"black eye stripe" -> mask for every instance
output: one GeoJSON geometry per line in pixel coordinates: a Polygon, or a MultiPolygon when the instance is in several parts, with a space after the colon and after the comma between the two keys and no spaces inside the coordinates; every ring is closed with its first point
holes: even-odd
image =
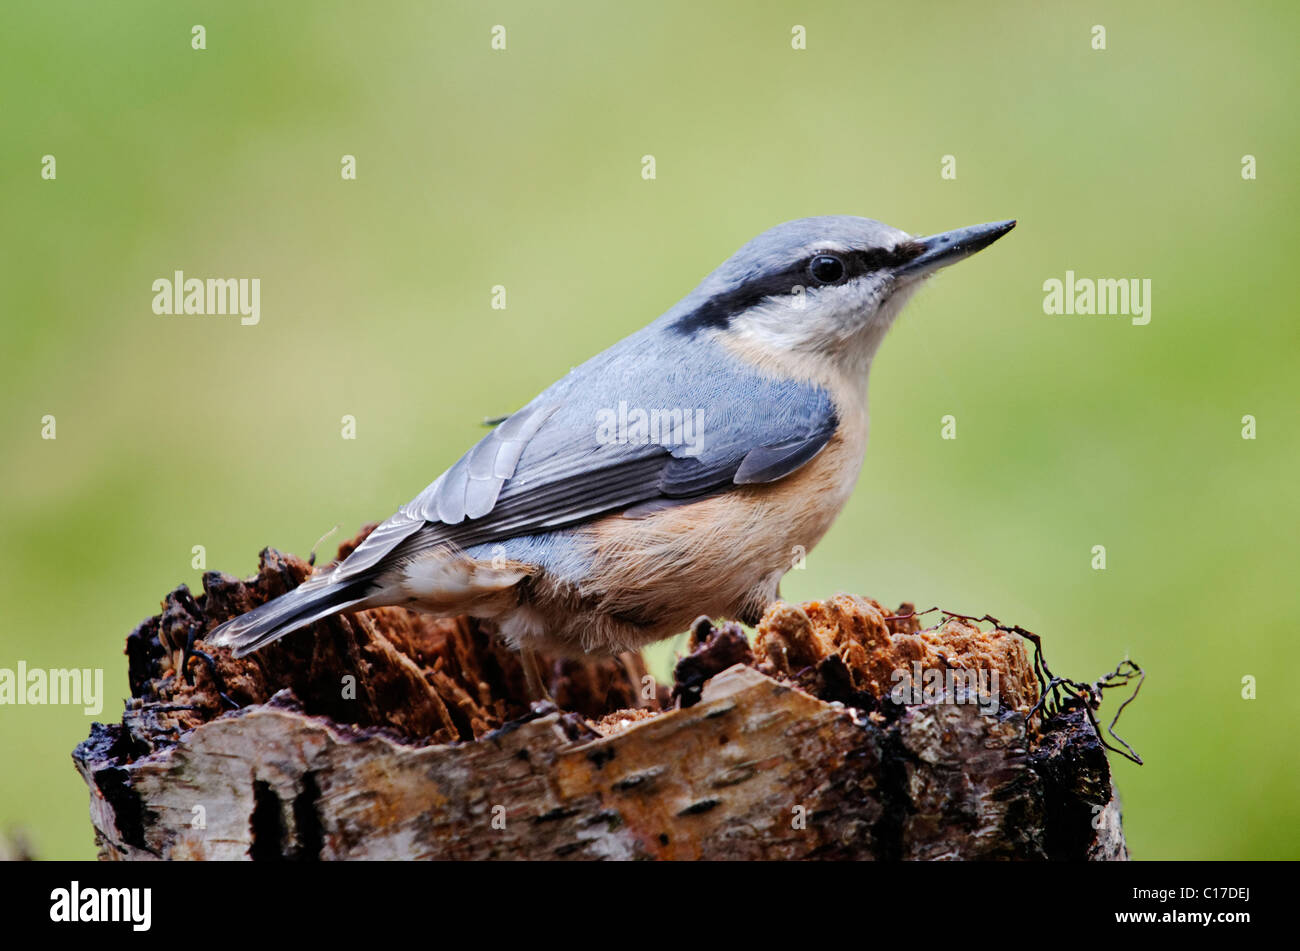
{"type": "Polygon", "coordinates": [[[925,248],[919,241],[906,241],[887,249],[880,248],[856,251],[851,254],[862,273],[877,270],[883,267],[898,267],[911,261],[924,252],[925,248]]]}
{"type": "Polygon", "coordinates": [[[901,266],[925,251],[918,242],[908,241],[889,249],[856,250],[847,252],[830,249],[815,250],[780,270],[754,276],[739,286],[710,298],[694,310],[677,319],[673,326],[679,333],[690,334],[703,329],[720,329],[728,326],[732,317],[762,302],[765,298],[790,294],[795,286],[816,287],[818,283],[810,278],[809,268],[814,258],[820,255],[834,256],[844,263],[845,274],[837,283],[841,284],[882,268],[901,266]]]}
{"type": "Polygon", "coordinates": [[[843,262],[846,270],[844,281],[850,280],[886,267],[897,267],[907,263],[924,252],[924,248],[919,242],[907,241],[888,249],[880,248],[847,252],[833,251],[823,251],[815,252],[806,260],[809,268],[817,258],[824,255],[836,257],[843,262]]]}

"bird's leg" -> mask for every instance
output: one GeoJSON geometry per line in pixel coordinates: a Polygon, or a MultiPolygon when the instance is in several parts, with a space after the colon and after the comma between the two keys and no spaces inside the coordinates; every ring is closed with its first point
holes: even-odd
{"type": "Polygon", "coordinates": [[[639,651],[623,651],[618,654],[618,658],[632,688],[634,709],[642,709],[650,705],[642,696],[642,689],[643,679],[648,673],[643,657],[639,651]]]}
{"type": "Polygon", "coordinates": [[[521,648],[520,655],[525,678],[529,703],[555,703],[542,676],[540,658],[536,652],[527,648],[521,648]]]}

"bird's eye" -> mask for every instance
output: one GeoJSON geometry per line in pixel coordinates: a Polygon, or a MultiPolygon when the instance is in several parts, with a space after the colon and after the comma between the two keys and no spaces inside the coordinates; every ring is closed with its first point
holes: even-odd
{"type": "Polygon", "coordinates": [[[832,284],[842,280],[846,271],[844,263],[839,257],[828,254],[820,254],[813,257],[809,263],[808,268],[811,277],[820,284],[832,284]]]}

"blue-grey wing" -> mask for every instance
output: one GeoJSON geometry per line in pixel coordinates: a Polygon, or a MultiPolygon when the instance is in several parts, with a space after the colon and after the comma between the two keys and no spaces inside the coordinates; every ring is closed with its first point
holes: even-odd
{"type": "Polygon", "coordinates": [[[335,571],[336,581],[358,576],[373,568],[396,547],[427,524],[458,525],[467,518],[479,518],[491,512],[504,484],[514,473],[524,449],[555,410],[557,405],[535,402],[508,417],[414,499],[373,530],[335,571]]]}
{"type": "Polygon", "coordinates": [[[799,469],[819,453],[839,426],[834,404],[827,390],[809,383],[774,379],[698,344],[690,353],[606,351],[563,379],[498,426],[417,497],[379,527],[335,571],[338,580],[362,575],[391,558],[404,558],[444,543],[464,547],[549,531],[629,509],[642,510],[704,496],[735,486],[775,481],[799,469]],[[637,428],[638,414],[662,425],[637,428]]]}

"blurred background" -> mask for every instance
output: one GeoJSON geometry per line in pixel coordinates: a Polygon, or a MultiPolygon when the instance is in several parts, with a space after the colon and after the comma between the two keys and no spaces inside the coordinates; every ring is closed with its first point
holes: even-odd
{"type": "MultiPolygon", "coordinates": [[[[912,302],[882,348],[871,379],[872,435],[857,493],[829,535],[783,586],[794,601],[847,592],[1001,618],[1041,633],[1055,671],[1091,681],[1130,654],[1149,675],[1118,729],[1147,759],[1142,768],[1112,756],[1135,858],[1300,857],[1297,667],[1297,323],[1296,30],[1295,4],[1119,3],[574,4],[397,2],[303,6],[169,2],[111,5],[7,2],[0,13],[0,300],[4,413],[0,415],[0,667],[104,667],[107,722],[127,695],[123,638],[179,582],[200,589],[193,548],[204,545],[207,568],[248,575],[265,544],[303,554],[334,524],[341,527],[322,552],[412,497],[482,435],[481,419],[511,412],[568,369],[660,314],[752,235],[791,217],[858,213],[919,234],[1015,216],[1020,227],[985,253],[944,273],[912,302]],[[180,268],[188,276],[261,278],[261,321],[154,315],[152,282],[180,268]],[[1042,284],[1076,275],[1152,280],[1151,321],[1044,314],[1042,284]],[[356,181],[341,178],[342,156],[356,156],[356,181]],[[939,438],[944,415],[956,417],[957,439],[939,438]],[[506,50],[490,49],[495,24],[506,26],[506,50]],[[507,309],[491,308],[493,285],[507,288],[507,309]],[[1242,439],[1243,415],[1256,417],[1257,439],[1242,439]],[[1257,157],[1257,180],[1241,177],[1246,154],[1257,157]],[[206,28],[206,50],[191,48],[193,25],[206,28]],[[806,50],[792,50],[793,26],[806,27],[806,50]],[[43,416],[55,416],[57,439],[42,439],[43,416]],[[356,417],[356,439],[341,438],[343,416],[356,417]],[[1106,570],[1092,568],[1094,545],[1106,546],[1106,570]],[[656,178],[642,179],[642,156],[654,155],[656,178]],[[45,154],[56,158],[56,179],[41,178],[45,154]]],[[[0,706],[0,833],[22,833],[41,858],[94,856],[86,790],[69,758],[92,720],[75,707],[0,706]]],[[[651,652],[657,671],[667,671],[672,644],[651,652]]]]}

